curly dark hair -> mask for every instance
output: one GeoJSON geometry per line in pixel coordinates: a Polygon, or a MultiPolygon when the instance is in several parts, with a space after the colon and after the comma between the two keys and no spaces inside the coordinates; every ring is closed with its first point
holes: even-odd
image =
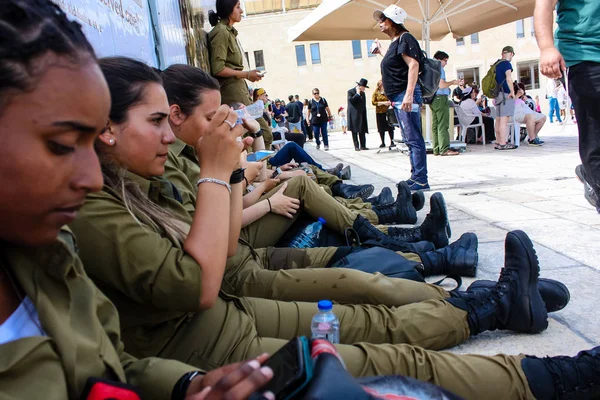
{"type": "MultiPolygon", "coordinates": [[[[34,89],[38,78],[42,75],[43,71],[38,60],[43,56],[51,52],[59,56],[69,57],[74,64],[85,59],[95,59],[95,53],[82,31],[79,23],[69,20],[61,8],[50,0],[0,0],[0,107],[7,99],[7,93],[29,91],[34,89]]],[[[43,68],[47,69],[47,64],[43,64],[43,68]]]]}

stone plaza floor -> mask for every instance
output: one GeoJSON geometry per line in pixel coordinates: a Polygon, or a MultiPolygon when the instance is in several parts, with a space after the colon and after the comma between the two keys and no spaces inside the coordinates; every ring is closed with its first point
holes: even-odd
{"type": "MultiPolygon", "coordinates": [[[[477,279],[497,279],[504,260],[504,239],[508,231],[519,229],[525,231],[533,241],[540,263],[540,276],[559,280],[566,284],[571,293],[571,301],[564,310],[549,315],[549,328],[541,334],[531,335],[500,331],[483,333],[450,350],[459,353],[498,354],[571,355],[600,344],[600,308],[595,302],[600,296],[600,216],[583,196],[583,186],[576,178],[574,169],[580,163],[576,125],[570,122],[566,126],[546,124],[540,133],[540,138],[546,142],[543,147],[535,147],[524,144],[515,151],[495,151],[492,145],[469,145],[466,152],[454,157],[442,157],[429,154],[427,158],[431,190],[426,197],[437,191],[442,192],[446,200],[452,231],[451,242],[458,239],[463,232],[475,232],[479,239],[479,261],[477,279]]],[[[314,142],[308,142],[304,147],[317,161],[330,168],[340,162],[352,165],[352,184],[374,184],[376,194],[387,185],[396,195],[396,182],[411,177],[408,156],[398,152],[377,152],[380,141],[378,133],[372,129],[367,138],[368,151],[355,152],[350,133],[329,132],[330,151],[316,150],[314,142]]],[[[419,225],[429,210],[429,201],[419,213],[419,225]]],[[[462,289],[466,288],[474,279],[464,279],[462,289]]]]}

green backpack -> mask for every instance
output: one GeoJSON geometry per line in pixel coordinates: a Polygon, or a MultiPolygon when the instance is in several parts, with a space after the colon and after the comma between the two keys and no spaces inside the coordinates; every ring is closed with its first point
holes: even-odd
{"type": "Polygon", "coordinates": [[[489,98],[493,98],[497,97],[501,89],[502,84],[506,81],[506,79],[499,85],[496,79],[496,68],[500,62],[506,61],[501,59],[493,64],[490,68],[485,76],[482,81],[482,88],[483,94],[489,98]]]}

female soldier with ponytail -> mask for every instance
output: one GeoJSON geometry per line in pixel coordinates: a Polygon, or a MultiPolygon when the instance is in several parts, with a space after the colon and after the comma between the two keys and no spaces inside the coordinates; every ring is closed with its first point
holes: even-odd
{"type": "MultiPolygon", "coordinates": [[[[239,0],[216,0],[216,11],[209,10],[209,21],[213,28],[209,34],[209,42],[211,58],[211,73],[218,79],[221,89],[222,104],[241,103],[245,105],[252,104],[246,80],[253,82],[261,81],[263,74],[257,70],[244,70],[244,53],[237,37],[239,32],[232,26],[241,21],[243,12],[239,0]]],[[[262,147],[261,135],[264,139],[264,146],[269,150],[273,139],[271,128],[262,117],[257,119],[261,127],[261,132],[259,133],[253,147],[255,151],[262,147]]]]}

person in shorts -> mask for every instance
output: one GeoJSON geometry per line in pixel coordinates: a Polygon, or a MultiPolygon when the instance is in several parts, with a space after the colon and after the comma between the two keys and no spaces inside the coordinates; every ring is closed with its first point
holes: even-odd
{"type": "Polygon", "coordinates": [[[513,47],[507,46],[502,49],[502,59],[496,64],[496,82],[500,87],[500,91],[494,101],[496,109],[496,144],[494,148],[498,150],[508,150],[516,148],[515,144],[507,143],[508,133],[508,127],[509,119],[514,116],[515,108],[515,93],[511,73],[513,70],[511,62],[515,54],[513,47]]]}

